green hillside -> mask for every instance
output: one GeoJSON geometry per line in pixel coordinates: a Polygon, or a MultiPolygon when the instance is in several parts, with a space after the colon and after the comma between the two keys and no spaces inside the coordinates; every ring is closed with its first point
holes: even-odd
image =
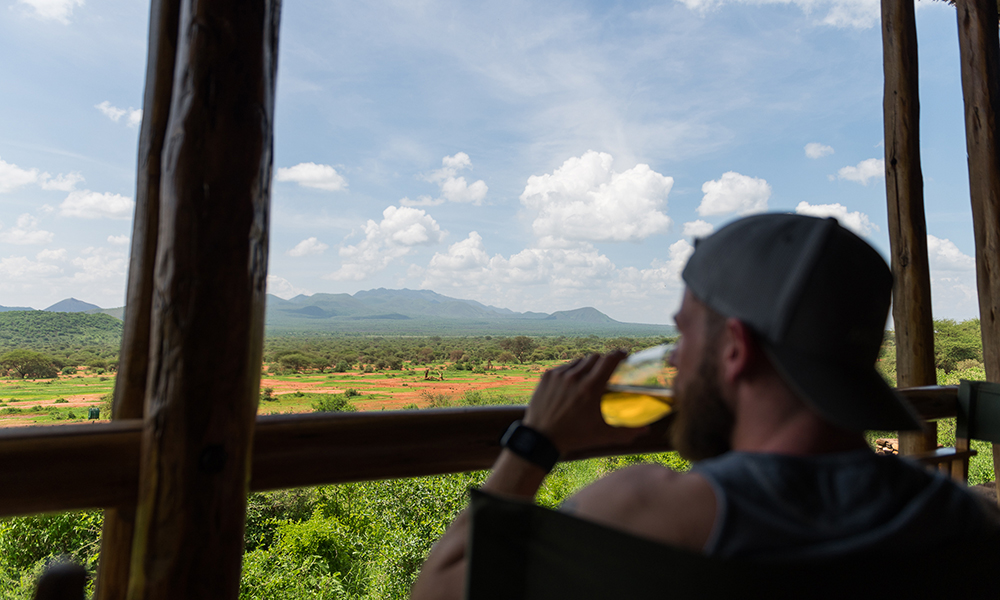
{"type": "Polygon", "coordinates": [[[122,321],[106,314],[93,314],[37,311],[0,312],[0,350],[7,350],[19,348],[28,348],[41,351],[53,351],[62,349],[94,346],[99,347],[112,347],[117,351],[122,333],[122,321]]]}

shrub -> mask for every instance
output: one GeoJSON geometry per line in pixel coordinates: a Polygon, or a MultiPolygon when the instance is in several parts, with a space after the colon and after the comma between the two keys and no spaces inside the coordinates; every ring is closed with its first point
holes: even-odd
{"type": "Polygon", "coordinates": [[[312,404],[313,408],[315,412],[354,412],[358,409],[348,401],[347,397],[343,394],[324,394],[312,404]]]}
{"type": "Polygon", "coordinates": [[[100,410],[100,419],[111,419],[113,410],[113,401],[114,397],[113,393],[109,393],[102,396],[99,404],[100,410]]]}
{"type": "Polygon", "coordinates": [[[348,398],[355,397],[360,395],[360,393],[357,389],[351,388],[347,388],[349,389],[345,390],[344,395],[348,398]]]}
{"type": "Polygon", "coordinates": [[[273,388],[269,387],[265,387],[260,389],[260,401],[265,402],[275,401],[278,399],[274,394],[273,388]]]}
{"type": "Polygon", "coordinates": [[[53,403],[57,404],[62,403],[68,403],[68,400],[65,399],[60,397],[60,398],[55,399],[53,403]]]}

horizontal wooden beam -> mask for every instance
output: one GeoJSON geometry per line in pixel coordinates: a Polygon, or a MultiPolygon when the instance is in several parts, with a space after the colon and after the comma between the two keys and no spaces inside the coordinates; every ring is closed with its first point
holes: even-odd
{"type": "MultiPolygon", "coordinates": [[[[510,422],[523,416],[524,406],[507,406],[394,412],[318,413],[258,417],[256,425],[251,489],[256,491],[366,480],[411,477],[490,468],[499,451],[499,438],[510,422]]],[[[129,420],[108,423],[0,429],[0,478],[9,483],[0,497],[0,516],[90,508],[135,505],[142,420],[129,420]]],[[[924,419],[938,419],[956,415],[957,386],[900,389],[924,419]]],[[[666,420],[653,426],[648,434],[629,445],[600,448],[565,457],[570,460],[599,456],[670,451],[666,420]]]]}

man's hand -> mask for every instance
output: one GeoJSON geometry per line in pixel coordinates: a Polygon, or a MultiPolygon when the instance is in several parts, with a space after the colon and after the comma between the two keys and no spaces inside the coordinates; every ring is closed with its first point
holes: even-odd
{"type": "Polygon", "coordinates": [[[628,442],[645,432],[647,428],[618,428],[607,425],[601,415],[600,402],[608,380],[617,366],[626,356],[624,352],[616,351],[606,355],[592,355],[555,368],[544,373],[527,409],[523,423],[547,436],[563,454],[578,450],[628,442]]]}

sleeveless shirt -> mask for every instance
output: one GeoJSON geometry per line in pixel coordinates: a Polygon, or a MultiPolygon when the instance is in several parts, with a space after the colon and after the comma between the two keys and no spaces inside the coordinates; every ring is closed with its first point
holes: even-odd
{"type": "Polygon", "coordinates": [[[807,560],[871,552],[881,549],[906,548],[910,550],[929,549],[958,540],[973,539],[992,526],[979,501],[948,478],[910,461],[893,456],[881,456],[865,449],[856,451],[810,456],[794,456],[760,453],[732,452],[697,463],[691,470],[705,477],[714,489],[718,507],[714,528],[705,547],[705,554],[726,557],[748,556],[761,559],[807,560]]]}

